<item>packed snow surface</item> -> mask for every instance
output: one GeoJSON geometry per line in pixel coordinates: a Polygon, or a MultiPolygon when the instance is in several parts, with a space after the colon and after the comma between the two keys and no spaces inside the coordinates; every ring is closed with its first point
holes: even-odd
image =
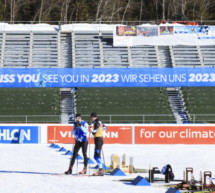
{"type": "MultiPolygon", "coordinates": [[[[143,173],[139,174],[131,174],[124,177],[105,176],[105,177],[71,176],[66,176],[62,174],[68,167],[70,157],[55,149],[47,147],[50,145],[41,144],[37,145],[17,144],[0,144],[1,159],[0,160],[0,192],[5,193],[62,193],[70,192],[68,193],[81,193],[90,192],[95,193],[99,192],[124,193],[140,193],[164,193],[168,190],[165,188],[160,188],[153,185],[150,187],[134,186],[129,183],[118,182],[119,179],[134,178],[139,175],[144,177],[148,175],[143,173]]],[[[176,179],[182,179],[184,171],[186,167],[194,167],[194,176],[198,181],[200,171],[215,171],[214,157],[215,153],[215,146],[211,145],[117,145],[104,145],[104,152],[106,165],[110,165],[111,156],[112,152],[121,156],[126,153],[128,162],[131,155],[134,159],[134,166],[137,168],[147,169],[150,167],[161,167],[167,164],[172,164],[176,179]]],[[[68,150],[72,150],[72,145],[58,144],[68,150]]],[[[90,157],[93,158],[94,145],[90,145],[90,157]]],[[[78,167],[78,171],[82,170],[83,166],[83,161],[79,161],[78,167]]],[[[74,164],[73,174],[77,174],[77,163],[74,164]]],[[[95,172],[96,170],[91,169],[91,173],[95,172]]],[[[82,155],[81,150],[79,155],[82,155]]]]}

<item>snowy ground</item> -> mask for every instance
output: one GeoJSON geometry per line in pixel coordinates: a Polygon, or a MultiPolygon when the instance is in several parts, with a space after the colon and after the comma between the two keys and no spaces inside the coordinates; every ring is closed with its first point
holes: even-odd
{"type": "MultiPolygon", "coordinates": [[[[100,192],[107,193],[105,192],[119,193],[125,192],[128,193],[132,192],[155,193],[165,193],[167,189],[154,187],[138,187],[116,181],[115,180],[139,176],[136,174],[130,175],[126,177],[114,177],[110,176],[100,177],[80,177],[74,176],[54,175],[52,174],[61,173],[68,169],[69,159],[70,156],[66,156],[54,149],[48,148],[48,145],[33,145],[1,144],[0,147],[1,156],[0,163],[0,192],[9,193],[44,193],[42,192],[51,193],[67,192],[72,193],[92,192],[95,193],[100,192]]],[[[208,170],[213,172],[215,170],[215,166],[213,158],[215,158],[215,146],[211,145],[105,145],[104,148],[106,162],[106,166],[110,164],[110,157],[113,152],[119,155],[126,154],[134,157],[134,166],[137,168],[142,168],[147,169],[151,166],[152,167],[157,166],[161,167],[169,163],[172,165],[177,179],[182,178],[183,174],[183,170],[187,167],[193,167],[196,178],[199,179],[199,172],[208,170]]],[[[72,149],[72,145],[61,145],[68,149],[72,149]]],[[[78,170],[81,170],[83,166],[80,161],[78,170]]],[[[91,145],[91,158],[93,154],[93,145],[91,145]]],[[[76,173],[76,167],[73,173],[76,173]]],[[[141,176],[145,176],[145,174],[140,174],[141,176]]]]}

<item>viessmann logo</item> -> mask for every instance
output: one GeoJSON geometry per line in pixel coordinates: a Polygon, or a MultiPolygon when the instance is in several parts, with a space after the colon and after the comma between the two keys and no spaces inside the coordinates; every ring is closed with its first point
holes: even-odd
{"type": "MultiPolygon", "coordinates": [[[[105,133],[104,131],[103,137],[106,138],[119,138],[119,132],[117,131],[106,131],[105,133]]],[[[63,138],[73,138],[74,137],[71,131],[60,131],[60,136],[63,138]]],[[[91,136],[92,138],[92,135],[91,136]]]]}
{"type": "Polygon", "coordinates": [[[24,139],[24,143],[38,143],[38,126],[0,126],[0,143],[17,143],[19,139],[20,132],[21,130],[23,131],[24,139]]]}
{"type": "MultiPolygon", "coordinates": [[[[111,129],[107,127],[107,130],[104,132],[103,137],[106,138],[119,138],[119,131],[108,131],[108,129],[111,129]]],[[[59,131],[61,137],[64,138],[72,138],[74,137],[72,133],[72,131],[59,131]]],[[[129,127],[119,127],[119,130],[124,130],[122,131],[127,130],[131,130],[131,128],[129,127]]],[[[56,127],[55,128],[56,130],[56,127]]]]}
{"type": "MultiPolygon", "coordinates": [[[[106,125],[106,130],[103,135],[104,141],[104,143],[109,144],[119,143],[120,144],[131,144],[132,142],[132,128],[131,126],[127,126],[119,125],[120,126],[112,125],[106,125]]],[[[74,137],[72,132],[73,128],[74,127],[70,126],[63,125],[61,126],[48,126],[48,132],[47,139],[48,143],[56,142],[61,143],[73,143],[74,141],[74,137]]],[[[90,140],[91,144],[93,141],[94,140],[90,140]]],[[[91,135],[91,138],[93,138],[93,135],[91,135]]]]}

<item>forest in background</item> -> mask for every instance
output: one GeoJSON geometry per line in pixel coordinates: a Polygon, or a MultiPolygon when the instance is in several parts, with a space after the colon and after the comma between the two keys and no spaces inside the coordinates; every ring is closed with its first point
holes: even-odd
{"type": "Polygon", "coordinates": [[[161,20],[171,20],[173,14],[185,14],[188,20],[215,20],[215,0],[0,0],[0,20],[12,22],[17,21],[58,21],[62,22],[75,21],[97,21],[95,22],[104,21],[110,22],[117,21],[138,21],[161,20]]]}

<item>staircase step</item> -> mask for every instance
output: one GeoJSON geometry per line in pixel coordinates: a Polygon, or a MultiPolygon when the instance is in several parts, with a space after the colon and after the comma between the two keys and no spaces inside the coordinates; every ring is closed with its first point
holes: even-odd
{"type": "Polygon", "coordinates": [[[189,122],[188,117],[185,111],[183,104],[183,100],[181,96],[180,92],[178,88],[167,88],[167,94],[169,98],[170,105],[175,116],[177,121],[177,123],[187,123],[189,122]]]}
{"type": "Polygon", "coordinates": [[[62,113],[61,117],[62,123],[69,123],[67,122],[72,120],[69,120],[69,117],[73,117],[74,119],[74,113],[75,113],[74,111],[75,107],[74,98],[74,94],[71,89],[66,88],[62,88],[61,91],[61,105],[62,113]]]}

